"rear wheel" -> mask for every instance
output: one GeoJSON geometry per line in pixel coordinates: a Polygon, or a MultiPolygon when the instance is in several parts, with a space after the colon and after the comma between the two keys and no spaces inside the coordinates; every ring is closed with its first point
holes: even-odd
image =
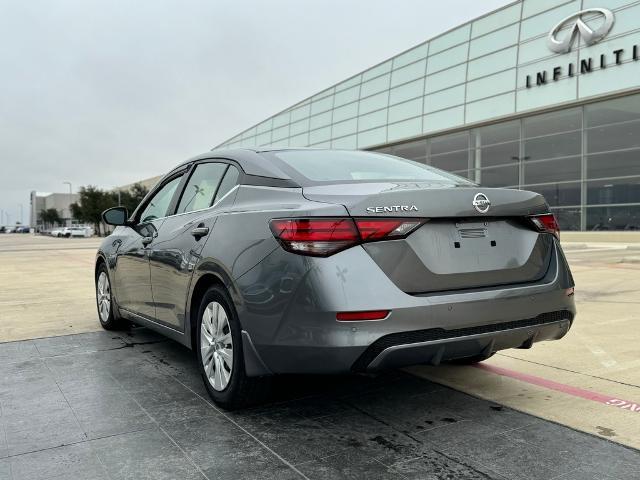
{"type": "Polygon", "coordinates": [[[122,322],[114,308],[114,303],[109,275],[106,265],[103,262],[98,268],[96,274],[96,298],[99,320],[102,327],[107,330],[112,330],[122,327],[122,322]]]}
{"type": "Polygon", "coordinates": [[[225,408],[230,409],[240,408],[261,401],[267,391],[267,379],[246,377],[242,345],[241,329],[234,306],[226,290],[218,286],[212,286],[203,296],[198,313],[196,351],[197,349],[198,364],[203,380],[209,394],[215,403],[225,408]]]}

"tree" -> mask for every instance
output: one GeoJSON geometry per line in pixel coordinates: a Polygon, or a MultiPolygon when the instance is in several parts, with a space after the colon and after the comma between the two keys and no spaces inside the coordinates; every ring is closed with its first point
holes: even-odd
{"type": "Polygon", "coordinates": [[[47,209],[42,209],[40,213],[40,217],[46,229],[49,226],[53,226],[57,224],[61,224],[62,220],[58,211],[54,208],[47,209]]]}
{"type": "MultiPolygon", "coordinates": [[[[121,191],[120,195],[121,205],[127,208],[130,214],[134,211],[143,199],[148,193],[148,189],[139,183],[135,183],[128,191],[121,191]]],[[[116,194],[115,192],[117,202],[117,191],[116,194]]]]}
{"type": "MultiPolygon", "coordinates": [[[[106,227],[102,221],[102,212],[107,209],[118,205],[118,191],[105,191],[90,185],[85,187],[81,187],[79,191],[79,201],[70,205],[72,216],[76,219],[84,223],[93,224],[96,233],[100,235],[107,229],[102,227],[106,227]]],[[[137,183],[132,186],[130,190],[120,192],[120,199],[121,205],[127,208],[131,214],[147,193],[147,188],[137,183]]]]}

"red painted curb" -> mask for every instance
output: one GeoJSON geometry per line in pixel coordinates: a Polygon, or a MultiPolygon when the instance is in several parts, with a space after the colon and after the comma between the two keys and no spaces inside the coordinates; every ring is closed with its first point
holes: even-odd
{"type": "Polygon", "coordinates": [[[485,364],[477,364],[475,367],[495,374],[508,377],[531,384],[570,395],[597,402],[605,405],[612,406],[636,413],[640,413],[640,403],[632,402],[620,399],[604,394],[564,384],[536,376],[496,366],[485,364]]]}

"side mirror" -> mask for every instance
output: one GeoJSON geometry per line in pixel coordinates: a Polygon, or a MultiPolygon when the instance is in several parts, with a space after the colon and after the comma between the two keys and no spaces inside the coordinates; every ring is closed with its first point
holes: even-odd
{"type": "Polygon", "coordinates": [[[102,214],[103,221],[107,224],[115,226],[120,226],[127,225],[128,216],[128,210],[124,207],[117,206],[119,207],[113,207],[104,211],[102,214]]]}

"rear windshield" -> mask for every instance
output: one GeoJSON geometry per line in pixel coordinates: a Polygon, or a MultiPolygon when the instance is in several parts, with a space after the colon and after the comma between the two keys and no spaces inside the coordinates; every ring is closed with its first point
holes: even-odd
{"type": "Polygon", "coordinates": [[[409,160],[389,155],[370,152],[352,151],[318,150],[289,150],[269,152],[277,159],[284,163],[283,167],[295,179],[314,184],[342,182],[401,181],[414,181],[438,183],[467,185],[472,184],[468,180],[433,167],[409,160]]]}

